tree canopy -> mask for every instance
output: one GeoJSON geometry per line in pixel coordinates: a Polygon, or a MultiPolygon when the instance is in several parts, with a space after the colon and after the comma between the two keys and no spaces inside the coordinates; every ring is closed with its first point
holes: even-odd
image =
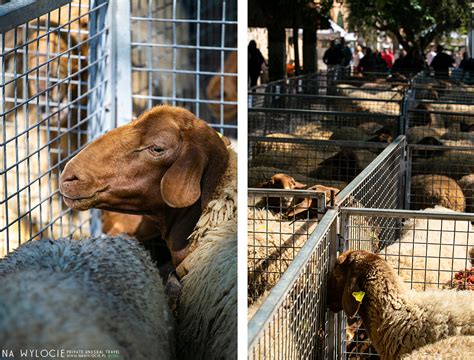
{"type": "Polygon", "coordinates": [[[464,27],[468,24],[470,11],[468,0],[440,0],[436,1],[428,0],[345,0],[350,8],[349,22],[354,29],[359,30],[377,29],[396,37],[398,41],[407,51],[414,47],[424,50],[433,41],[450,32],[464,27]]]}
{"type": "Polygon", "coordinates": [[[249,8],[248,19],[249,26],[259,26],[266,27],[272,24],[279,24],[285,27],[292,27],[295,25],[302,27],[311,25],[317,28],[321,21],[325,28],[328,26],[326,17],[332,5],[332,0],[322,0],[315,2],[312,0],[254,0],[249,8]]]}

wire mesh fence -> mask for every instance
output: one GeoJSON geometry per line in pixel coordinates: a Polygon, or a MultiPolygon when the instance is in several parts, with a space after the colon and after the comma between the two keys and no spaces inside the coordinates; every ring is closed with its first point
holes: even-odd
{"type": "MultiPolygon", "coordinates": [[[[28,13],[29,21],[12,27],[0,34],[1,89],[0,102],[1,133],[0,178],[0,256],[4,255],[23,242],[34,238],[84,235],[90,232],[90,213],[76,213],[69,210],[59,197],[58,184],[59,173],[67,161],[83,147],[90,138],[104,132],[109,125],[105,120],[106,105],[111,105],[105,94],[110,74],[106,71],[110,55],[106,48],[108,26],[105,20],[108,3],[77,0],[47,13],[28,13]]],[[[6,25],[11,20],[7,14],[2,18],[6,25]]]]}
{"type": "MultiPolygon", "coordinates": [[[[321,263],[321,248],[330,253],[324,255],[325,267],[333,263],[329,258],[335,259],[337,250],[346,244],[343,240],[355,238],[364,239],[364,246],[370,249],[378,250],[385,244],[393,243],[399,237],[399,231],[395,231],[396,220],[373,216],[359,218],[353,222],[343,212],[339,217],[337,208],[326,210],[325,216],[319,222],[302,249],[297,254],[279,280],[270,291],[250,305],[249,316],[255,314],[249,322],[249,357],[261,359],[270,358],[300,358],[301,354],[306,358],[326,358],[330,356],[340,356],[345,335],[345,328],[340,316],[326,313],[325,295],[328,267],[308,268],[312,262],[321,263]],[[305,342],[301,343],[292,339],[312,339],[309,344],[305,342]],[[314,289],[313,277],[320,287],[314,289]],[[310,286],[311,291],[300,291],[310,286]],[[315,307],[308,310],[308,303],[315,307]],[[298,314],[293,321],[292,314],[298,314]]],[[[399,208],[403,205],[403,182],[405,155],[405,136],[400,136],[384,150],[348,185],[336,196],[334,202],[336,206],[376,207],[399,208]]],[[[278,200],[277,205],[283,200],[278,200]]]]}
{"type": "Polygon", "coordinates": [[[406,132],[409,145],[408,155],[409,161],[407,180],[407,207],[414,209],[422,209],[439,204],[456,211],[465,211],[472,212],[472,202],[471,179],[474,167],[474,159],[472,153],[474,146],[471,124],[474,124],[474,107],[472,103],[474,91],[471,86],[459,82],[454,78],[437,78],[421,72],[414,79],[408,97],[408,104],[406,118],[406,132]]]}
{"type": "Polygon", "coordinates": [[[249,189],[248,226],[248,302],[252,303],[265,296],[268,292],[277,282],[316,227],[326,209],[326,194],[320,191],[306,190],[262,189],[249,189]]]}
{"type": "MultiPolygon", "coordinates": [[[[346,249],[356,250],[361,249],[372,249],[385,259],[408,286],[412,290],[423,291],[429,289],[443,289],[472,290],[467,274],[474,265],[474,242],[472,224],[474,215],[450,211],[442,207],[423,211],[341,208],[341,217],[346,220],[341,222],[341,232],[347,233],[346,244],[346,249]],[[371,230],[367,228],[361,230],[361,223],[367,219],[371,222],[381,218],[385,218],[385,233],[398,234],[395,242],[388,241],[381,237],[379,246],[373,247],[373,242],[360,234],[371,230]]],[[[361,359],[376,357],[376,353],[367,338],[367,334],[359,319],[349,327],[345,315],[340,324],[342,344],[342,358],[361,359]]]]}
{"type": "Polygon", "coordinates": [[[249,137],[249,167],[248,176],[249,186],[255,186],[277,173],[284,173],[291,176],[296,180],[311,186],[316,184],[330,186],[342,189],[377,157],[387,144],[356,141],[318,140],[286,137],[289,135],[273,134],[267,137],[249,137]]]}
{"type": "Polygon", "coordinates": [[[165,103],[186,107],[198,116],[217,128],[222,133],[236,137],[237,111],[237,4],[236,0],[222,1],[161,1],[140,0],[131,2],[131,40],[133,112],[135,116],[156,104],[165,103]]]}
{"type": "Polygon", "coordinates": [[[365,82],[359,78],[355,80],[335,80],[328,78],[329,74],[316,74],[277,82],[252,90],[249,94],[249,108],[275,108],[298,109],[347,112],[347,113],[359,111],[369,114],[383,114],[395,116],[400,116],[401,106],[407,84],[389,83],[365,82]]]}
{"type": "Polygon", "coordinates": [[[335,322],[331,320],[326,309],[326,284],[328,271],[332,262],[330,255],[335,253],[335,249],[331,250],[331,246],[335,245],[337,210],[328,210],[316,230],[311,236],[270,294],[258,309],[258,303],[251,306],[249,316],[253,315],[248,326],[249,348],[249,359],[311,359],[328,358],[333,349],[334,343],[333,339],[335,322]]]}
{"type": "MultiPolygon", "coordinates": [[[[276,134],[287,134],[292,137],[321,140],[345,140],[388,143],[402,132],[400,117],[381,114],[369,114],[361,112],[290,109],[260,108],[256,109],[249,109],[248,118],[248,130],[250,136],[282,136],[276,134]]],[[[328,97],[320,97],[325,99],[328,97]]]]}
{"type": "Polygon", "coordinates": [[[49,0],[47,1],[13,5],[20,7],[23,21],[1,9],[0,59],[1,63],[0,98],[1,133],[0,142],[0,257],[22,243],[34,238],[68,236],[78,237],[101,232],[100,214],[96,211],[79,213],[70,211],[61,200],[58,189],[59,174],[67,161],[92,140],[110,129],[127,122],[155,104],[166,103],[185,106],[226,135],[236,136],[236,86],[237,82],[236,45],[237,22],[236,1],[213,1],[204,3],[188,1],[162,1],[109,2],[104,0],[49,0]]]}

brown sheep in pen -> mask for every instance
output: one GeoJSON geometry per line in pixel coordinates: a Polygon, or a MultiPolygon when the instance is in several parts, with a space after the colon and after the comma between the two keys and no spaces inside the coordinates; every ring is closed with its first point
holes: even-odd
{"type": "Polygon", "coordinates": [[[152,108],[134,121],[111,131],[94,141],[67,163],[60,180],[60,190],[66,203],[75,210],[98,208],[112,211],[144,215],[158,226],[171,254],[176,273],[182,283],[177,306],[178,336],[182,344],[178,349],[183,357],[210,359],[220,356],[227,358],[236,356],[237,266],[235,261],[237,249],[236,224],[237,171],[235,152],[228,148],[216,132],[204,122],[185,109],[163,105],[152,108]]]}
{"type": "Polygon", "coordinates": [[[441,114],[435,113],[433,112],[434,110],[431,104],[425,103],[419,103],[413,111],[409,111],[409,121],[408,123],[409,127],[424,126],[432,127],[437,128],[444,128],[445,124],[441,114]]]}
{"type": "Polygon", "coordinates": [[[412,209],[419,210],[432,207],[435,205],[440,205],[455,211],[463,212],[465,209],[465,198],[462,190],[453,178],[441,175],[418,175],[411,178],[411,197],[410,201],[412,209]]]}
{"type": "MultiPolygon", "coordinates": [[[[316,199],[312,198],[305,198],[303,199],[295,199],[295,204],[292,208],[291,206],[286,213],[287,217],[292,218],[312,218],[316,217],[320,215],[317,211],[317,206],[316,199]]],[[[315,185],[307,188],[309,190],[313,190],[319,192],[324,192],[326,197],[326,205],[330,205],[334,201],[334,197],[339,193],[340,189],[334,187],[330,187],[321,185],[315,185]]]]}
{"type": "Polygon", "coordinates": [[[328,280],[328,292],[327,301],[329,309],[334,312],[344,311],[349,319],[354,319],[358,314],[361,318],[371,341],[382,360],[397,359],[425,345],[456,335],[474,335],[474,293],[469,291],[462,292],[456,291],[439,290],[425,291],[408,291],[390,265],[377,255],[366,251],[348,251],[339,256],[328,280]]]}
{"type": "MultiPolygon", "coordinates": [[[[282,173],[277,173],[262,183],[258,186],[259,188],[292,190],[295,189],[302,189],[307,188],[305,184],[298,182],[292,177],[286,174],[282,173]]],[[[292,202],[294,197],[267,196],[259,201],[254,205],[257,207],[264,207],[272,211],[277,212],[285,212],[292,202]]]]}
{"type": "MultiPolygon", "coordinates": [[[[221,93],[223,97],[223,101],[228,102],[237,102],[237,76],[223,76],[223,81],[221,75],[216,75],[211,78],[206,89],[207,99],[219,102],[221,101],[221,93]],[[221,91],[221,80],[223,84],[223,91],[221,91]]],[[[222,71],[225,73],[237,74],[237,51],[232,51],[226,59],[222,71]]],[[[223,116],[225,123],[235,123],[237,116],[237,105],[223,105],[223,116]]],[[[208,106],[212,114],[216,119],[220,119],[221,113],[221,103],[209,103],[208,106]]]]}

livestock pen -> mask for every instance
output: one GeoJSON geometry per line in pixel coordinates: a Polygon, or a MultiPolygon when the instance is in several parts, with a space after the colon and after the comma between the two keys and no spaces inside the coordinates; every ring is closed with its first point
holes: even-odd
{"type": "Polygon", "coordinates": [[[60,196],[58,186],[59,176],[66,162],[94,139],[111,129],[129,122],[147,109],[158,104],[170,104],[184,107],[192,111],[224,135],[236,137],[237,23],[237,1],[178,2],[167,0],[156,2],[147,1],[67,0],[50,0],[38,2],[5,2],[0,5],[0,57],[1,69],[0,92],[0,258],[22,243],[33,239],[66,237],[78,238],[103,232],[99,211],[75,212],[67,208],[60,196]]]}
{"type": "Polygon", "coordinates": [[[406,207],[416,210],[440,204],[453,210],[471,212],[473,211],[472,173],[474,172],[474,136],[472,124],[474,124],[474,106],[472,102],[474,98],[474,91],[472,87],[452,79],[440,79],[434,78],[424,73],[420,73],[413,79],[410,89],[407,94],[404,132],[407,136],[408,146],[408,153],[406,207]]]}
{"type": "MultiPolygon", "coordinates": [[[[400,100],[399,115],[390,120],[391,114],[374,114],[368,109],[357,108],[358,102],[351,102],[352,110],[331,116],[328,105],[335,104],[319,94],[298,94],[303,98],[321,98],[317,107],[309,101],[303,104],[313,106],[300,109],[283,107],[298,102],[295,89],[279,90],[270,95],[249,93],[253,106],[249,111],[249,144],[250,162],[266,151],[273,151],[268,163],[259,167],[249,164],[249,184],[257,185],[262,178],[280,170],[294,177],[298,182],[318,183],[318,179],[307,175],[297,156],[290,154],[301,145],[289,147],[287,143],[312,144],[320,152],[324,143],[320,136],[331,137],[334,130],[328,135],[322,132],[321,119],[328,119],[337,130],[339,124],[362,124],[364,117],[379,123],[378,130],[385,127],[379,116],[392,123],[393,136],[406,134],[375,152],[375,157],[351,179],[346,182],[331,204],[326,203],[323,217],[317,218],[318,223],[280,277],[256,308],[251,307],[248,342],[249,359],[300,358],[374,358],[378,356],[368,340],[360,321],[348,323],[345,314],[331,314],[326,307],[327,279],[338,253],[348,249],[363,249],[379,253],[395,270],[409,287],[421,291],[429,289],[473,289],[468,279],[474,253],[474,243],[471,226],[474,216],[463,212],[464,208],[456,208],[462,195],[468,201],[467,187],[458,181],[471,173],[469,158],[473,152],[468,143],[453,143],[429,133],[435,126],[425,122],[434,111],[417,105],[434,101],[419,93],[425,84],[434,81],[421,73],[413,80],[400,100]],[[440,173],[439,167],[419,166],[421,162],[440,155],[450,156],[444,171],[440,173]],[[446,180],[440,176],[452,177],[455,182],[445,186],[448,200],[444,202],[436,193],[441,182],[446,180]],[[303,124],[312,126],[318,137],[313,137],[310,131],[291,135],[303,124]],[[418,175],[428,176],[418,185],[418,175]],[[344,122],[344,116],[358,120],[344,122]],[[417,131],[423,134],[420,139],[414,137],[417,131]],[[431,136],[435,139],[416,141],[431,136]],[[316,116],[313,112],[328,113],[316,116]],[[280,169],[281,163],[289,165],[280,169]],[[310,140],[300,139],[306,135],[310,140]],[[417,210],[402,210],[410,207],[417,210]],[[420,119],[426,123],[415,123],[420,119]]],[[[454,112],[443,127],[452,129],[451,122],[467,123],[473,112],[468,111],[458,114],[449,109],[443,112],[454,112]]],[[[342,162],[331,162],[335,168],[325,185],[336,185],[342,162]]],[[[350,144],[352,151],[363,141],[351,141],[338,137],[333,145],[350,144]]],[[[300,152],[306,159],[303,165],[316,161],[318,152],[300,152]]],[[[462,103],[461,91],[457,89],[445,103],[462,103]]],[[[352,140],[359,139],[368,141],[352,128],[352,140]]],[[[289,201],[288,196],[278,204],[289,201]]],[[[342,99],[339,104],[344,106],[346,100],[342,99]]],[[[328,98],[340,96],[333,93],[328,98]]]]}

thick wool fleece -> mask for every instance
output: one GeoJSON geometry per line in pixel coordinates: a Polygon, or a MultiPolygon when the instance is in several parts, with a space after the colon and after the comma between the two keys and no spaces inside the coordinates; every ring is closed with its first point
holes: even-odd
{"type": "Polygon", "coordinates": [[[178,344],[179,359],[230,359],[237,358],[237,229],[236,215],[237,195],[237,168],[235,151],[229,150],[230,155],[228,168],[216,190],[215,195],[203,213],[190,237],[193,251],[185,260],[181,270],[183,286],[178,307],[178,344]]]}
{"type": "Polygon", "coordinates": [[[442,359],[457,360],[463,360],[474,359],[474,336],[452,336],[434,343],[426,345],[414,351],[408,355],[401,358],[404,360],[438,360],[442,359]]]}
{"type": "Polygon", "coordinates": [[[119,350],[122,359],[174,359],[174,336],[172,316],[169,311],[158,271],[147,253],[134,240],[121,237],[99,237],[77,241],[68,239],[31,241],[23,245],[0,261],[0,341],[2,348],[16,349],[25,347],[32,348],[101,349],[119,350]]]}
{"type": "Polygon", "coordinates": [[[362,289],[366,294],[359,311],[368,333],[370,339],[382,359],[396,359],[418,348],[450,336],[465,335],[474,335],[474,293],[469,291],[428,291],[424,292],[410,291],[405,291],[404,286],[389,265],[380,258],[380,261],[368,263],[358,269],[363,272],[360,279],[362,289]]]}

